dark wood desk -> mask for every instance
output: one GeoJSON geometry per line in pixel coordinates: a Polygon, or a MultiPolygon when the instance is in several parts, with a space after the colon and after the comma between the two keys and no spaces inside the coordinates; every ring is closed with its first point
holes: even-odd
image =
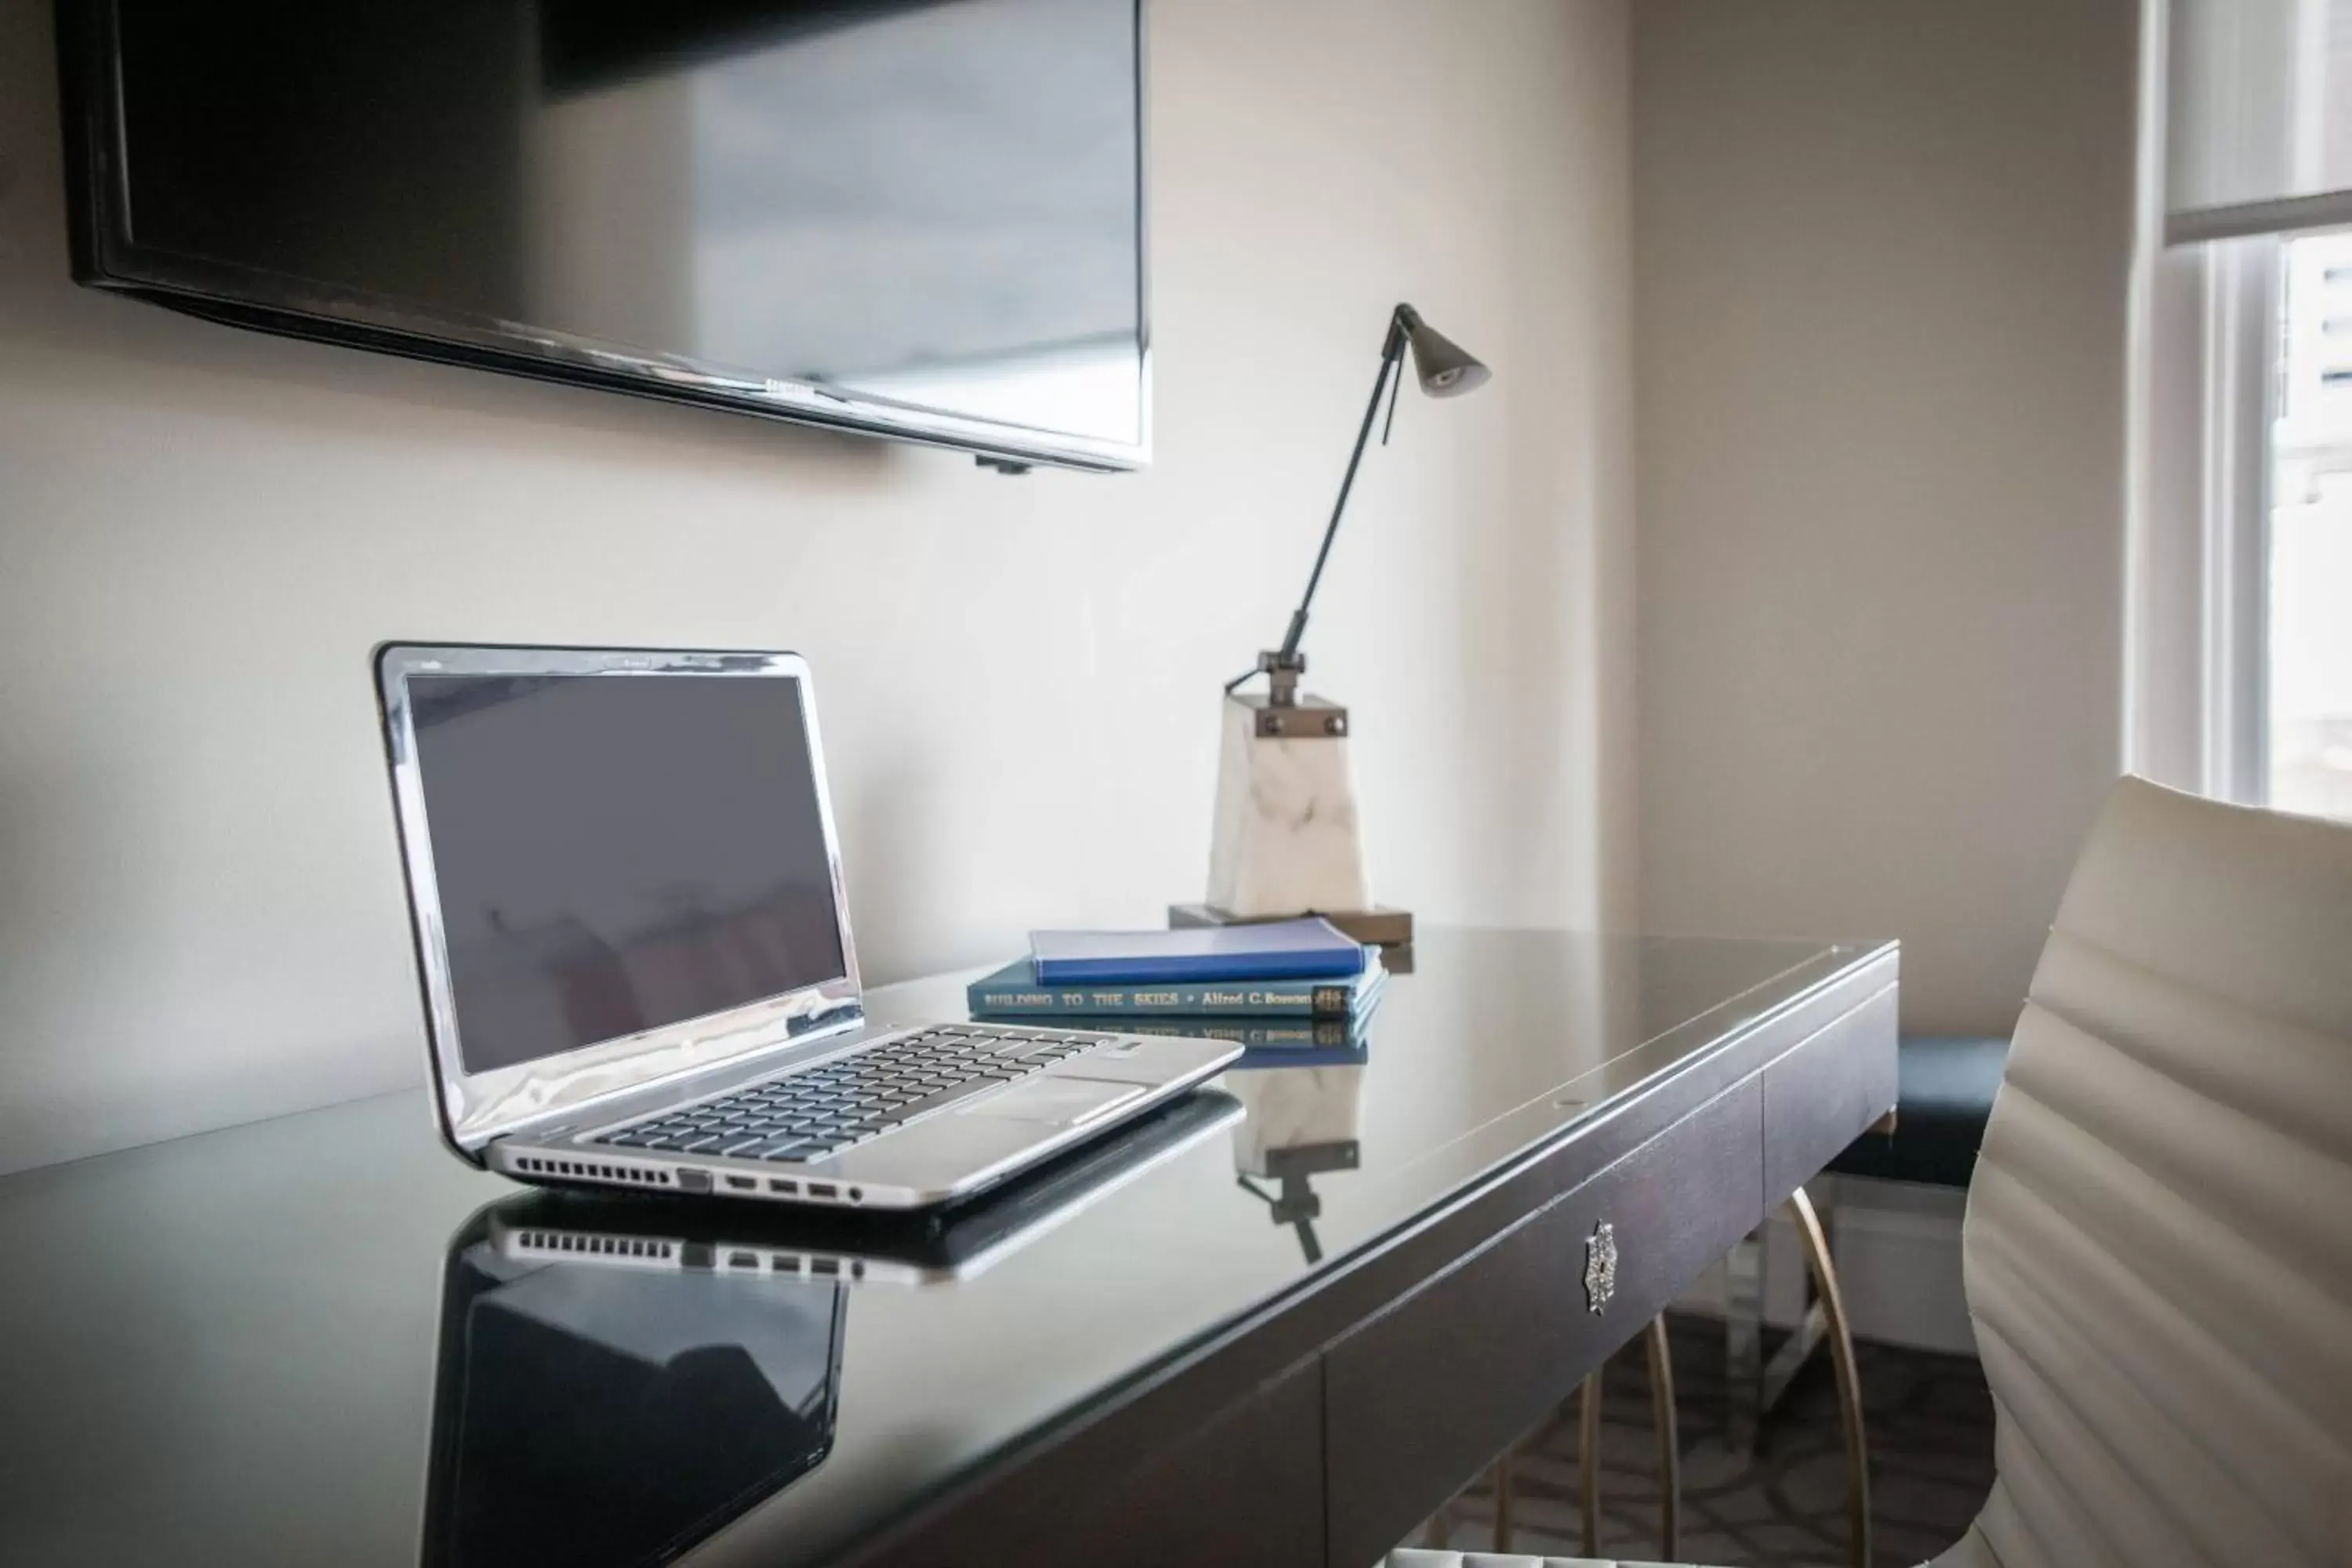
{"type": "MultiPolygon", "coordinates": [[[[512,1253],[534,1199],[444,1154],[419,1094],[390,1097],[0,1180],[0,1562],[72,1563],[635,1562],[685,1555],[695,1564],[1371,1564],[1895,1101],[1896,958],[1895,947],[1433,931],[1383,1003],[1360,1065],[1329,1057],[1227,1074],[1235,1125],[1184,1145],[1117,1186],[982,1214],[997,1244],[952,1282],[729,1276],[729,1255],[536,1261],[512,1253]],[[1612,1294],[1588,1310],[1588,1243],[1605,1222],[1617,1247],[1612,1294]]],[[[885,1016],[956,1016],[953,977],[877,994],[885,1016]]]]}

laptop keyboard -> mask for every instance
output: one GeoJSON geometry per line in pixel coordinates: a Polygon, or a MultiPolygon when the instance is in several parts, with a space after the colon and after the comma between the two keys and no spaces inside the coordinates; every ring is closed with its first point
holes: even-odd
{"type": "Polygon", "coordinates": [[[1016,1080],[1114,1037],[1055,1029],[971,1025],[929,1029],[601,1135],[593,1142],[643,1150],[782,1162],[805,1162],[835,1153],[1003,1083],[1016,1080]]]}

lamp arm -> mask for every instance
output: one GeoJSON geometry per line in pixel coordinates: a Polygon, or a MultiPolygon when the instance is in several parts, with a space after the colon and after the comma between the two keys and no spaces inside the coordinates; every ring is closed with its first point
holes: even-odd
{"type": "Polygon", "coordinates": [[[1400,372],[1406,343],[1402,315],[1405,307],[1400,306],[1391,315],[1383,345],[1381,363],[1339,494],[1299,605],[1291,616],[1275,665],[1281,668],[1294,665],[1307,621],[1309,610],[1344,513],[1345,508],[1391,375],[1400,372]]]}

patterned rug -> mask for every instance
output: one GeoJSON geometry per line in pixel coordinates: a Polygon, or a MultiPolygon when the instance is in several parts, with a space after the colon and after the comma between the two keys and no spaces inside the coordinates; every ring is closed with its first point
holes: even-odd
{"type": "MultiPolygon", "coordinates": [[[[1826,1352],[1817,1353],[1769,1420],[1753,1460],[1736,1459],[1724,1449],[1724,1358],[1720,1324],[1706,1318],[1670,1319],[1683,1470],[1680,1561],[1726,1568],[1845,1568],[1844,1463],[1832,1373],[1826,1352]]],[[[1992,1406],[1979,1364],[1964,1357],[1866,1343],[1857,1347],[1871,1460],[1874,1568],[1911,1568],[1957,1541],[1979,1509],[1992,1481],[1992,1406]]],[[[1659,1554],[1659,1484],[1645,1365],[1638,1341],[1614,1358],[1603,1380],[1601,1552],[1646,1560],[1659,1554]]],[[[1519,1447],[1515,1464],[1515,1551],[1573,1555],[1580,1550],[1578,1420],[1573,1400],[1519,1447]]],[[[1435,1521],[1445,1544],[1464,1551],[1492,1548],[1493,1498],[1483,1478],[1435,1521]]]]}

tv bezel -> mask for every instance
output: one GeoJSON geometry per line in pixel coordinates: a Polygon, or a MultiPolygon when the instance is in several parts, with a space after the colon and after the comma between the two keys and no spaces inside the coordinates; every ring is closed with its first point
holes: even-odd
{"type": "Polygon", "coordinates": [[[935,411],[797,380],[762,376],[759,383],[684,357],[650,355],[623,345],[460,313],[426,310],[382,295],[136,243],[131,238],[117,0],[55,0],[73,275],[78,284],[139,299],[207,320],[276,334],[971,453],[983,463],[1015,472],[1035,464],[1102,473],[1138,470],[1151,463],[1152,355],[1150,310],[1146,0],[1131,0],[1135,16],[1138,365],[1138,435],[1133,443],[1102,439],[935,411]]]}

